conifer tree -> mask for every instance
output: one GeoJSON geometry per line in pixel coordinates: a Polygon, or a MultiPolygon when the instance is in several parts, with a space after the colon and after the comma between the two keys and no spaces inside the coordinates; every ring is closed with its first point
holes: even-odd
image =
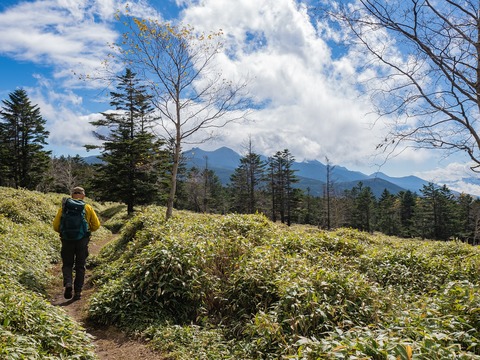
{"type": "Polygon", "coordinates": [[[332,180],[332,173],[335,167],[336,166],[332,166],[328,157],[326,157],[326,181],[325,186],[324,193],[326,208],[326,227],[327,229],[331,229],[331,212],[332,198],[334,194],[334,184],[332,180]]]}
{"type": "Polygon", "coordinates": [[[393,235],[398,234],[400,222],[399,215],[399,202],[396,196],[392,194],[385,188],[379,199],[377,207],[377,229],[383,233],[389,235],[393,235]]]}
{"type": "Polygon", "coordinates": [[[373,230],[374,216],[374,209],[376,205],[375,197],[369,186],[364,187],[363,182],[359,181],[357,185],[350,190],[345,191],[347,205],[349,208],[347,212],[349,219],[347,225],[360,230],[369,232],[373,230]]]}
{"type": "Polygon", "coordinates": [[[457,211],[453,195],[446,185],[439,187],[432,183],[427,184],[429,185],[424,185],[421,191],[422,197],[419,202],[419,212],[416,214],[417,226],[421,229],[423,238],[431,238],[441,240],[448,240],[455,232],[455,224],[457,220],[457,211]]]}
{"type": "MultiPolygon", "coordinates": [[[[162,160],[165,154],[161,149],[164,143],[156,139],[151,130],[154,119],[153,110],[149,103],[149,95],[131,70],[127,69],[124,75],[118,77],[117,92],[111,92],[111,105],[115,107],[115,111],[102,113],[103,119],[91,123],[99,128],[106,127],[109,132],[106,136],[99,132],[95,133],[96,137],[103,141],[101,159],[103,163],[98,166],[98,175],[93,181],[94,193],[99,199],[124,202],[127,206],[127,211],[130,215],[134,209],[134,205],[151,203],[158,199],[158,188],[157,183],[162,173],[166,160],[162,160]]],[[[86,146],[90,149],[96,146],[86,146]]]]}
{"type": "Polygon", "coordinates": [[[295,160],[294,158],[287,148],[282,151],[278,151],[270,160],[269,164],[271,177],[270,182],[272,201],[272,218],[275,222],[277,212],[280,216],[281,223],[286,223],[291,226],[291,220],[292,208],[297,198],[294,194],[292,185],[298,182],[298,179],[295,174],[295,170],[291,169],[295,160]]]}
{"type": "Polygon", "coordinates": [[[410,237],[417,236],[418,232],[415,227],[414,219],[417,203],[416,199],[417,195],[413,193],[409,190],[403,191],[398,194],[400,201],[400,218],[401,230],[399,235],[406,237],[410,237]]]}
{"type": "Polygon", "coordinates": [[[243,157],[239,166],[235,169],[233,174],[230,177],[230,183],[229,188],[231,196],[232,206],[231,210],[235,212],[242,213],[248,213],[248,201],[245,200],[249,198],[248,176],[248,172],[244,163],[242,163],[243,157]]]}
{"type": "Polygon", "coordinates": [[[475,201],[473,197],[469,194],[461,193],[459,196],[457,201],[458,205],[458,221],[457,225],[458,231],[458,237],[464,241],[469,243],[473,243],[475,232],[474,205],[475,201]]]}
{"type": "Polygon", "coordinates": [[[9,99],[2,101],[3,105],[0,112],[0,185],[8,186],[18,188],[35,189],[48,169],[49,161],[50,151],[44,150],[49,132],[45,130],[46,121],[42,117],[38,105],[32,105],[25,90],[21,89],[17,89],[9,95],[9,99]]]}
{"type": "Polygon", "coordinates": [[[265,170],[266,164],[261,159],[259,155],[251,151],[251,148],[246,155],[240,159],[240,165],[235,170],[231,177],[231,185],[233,200],[233,206],[234,210],[243,213],[253,213],[258,210],[257,195],[259,188],[265,180],[265,170]]]}

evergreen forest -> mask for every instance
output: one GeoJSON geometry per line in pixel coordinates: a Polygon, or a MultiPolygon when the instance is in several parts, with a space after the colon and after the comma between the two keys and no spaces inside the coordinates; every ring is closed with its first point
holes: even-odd
{"type": "MultiPolygon", "coordinates": [[[[472,244],[478,244],[480,240],[480,201],[469,194],[455,194],[445,186],[441,187],[431,183],[424,186],[419,193],[404,191],[393,195],[386,188],[379,198],[375,197],[370,188],[361,183],[340,193],[335,192],[328,171],[322,196],[315,196],[294,186],[299,181],[292,166],[295,159],[288,149],[279,150],[265,161],[253,151],[252,143],[241,159],[227,186],[222,185],[217,175],[206,166],[202,169],[194,167],[187,168],[181,158],[176,179],[174,204],[176,209],[215,214],[263,214],[273,221],[288,224],[306,224],[328,229],[347,227],[369,232],[380,232],[401,237],[446,240],[456,239],[472,244]]],[[[93,123],[98,129],[107,128],[109,132],[99,131],[95,133],[100,145],[86,145],[87,148],[101,150],[100,163],[88,164],[79,156],[53,156],[46,150],[48,135],[39,107],[31,103],[26,92],[20,89],[10,94],[9,98],[2,101],[0,124],[0,186],[68,194],[71,188],[79,184],[85,187],[89,196],[94,200],[120,202],[127,205],[128,213],[132,215],[136,207],[148,205],[165,205],[172,188],[171,172],[174,160],[170,142],[154,135],[152,128],[154,120],[146,91],[137,81],[134,73],[128,70],[119,78],[118,91],[111,93],[111,103],[118,111],[103,114],[104,118],[93,123]]]]}

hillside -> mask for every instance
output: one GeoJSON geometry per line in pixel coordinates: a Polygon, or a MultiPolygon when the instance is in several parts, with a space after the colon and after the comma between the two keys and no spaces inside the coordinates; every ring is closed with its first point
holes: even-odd
{"type": "Polygon", "coordinates": [[[271,222],[261,215],[230,215],[222,216],[177,212],[171,220],[164,222],[164,208],[148,207],[127,224],[120,238],[102,251],[96,280],[100,287],[90,303],[89,314],[91,320],[104,325],[116,325],[150,339],[151,345],[172,359],[356,359],[480,359],[479,339],[480,335],[480,288],[478,284],[480,273],[480,250],[462,243],[405,240],[344,229],[328,232],[309,227],[287,227],[271,222]]]}
{"type": "Polygon", "coordinates": [[[53,230],[51,223],[61,202],[62,194],[43,194],[35,192],[0,187],[0,325],[0,359],[96,359],[91,338],[80,325],[66,315],[62,309],[51,305],[46,299],[47,290],[54,278],[49,271],[52,264],[60,261],[60,243],[57,235],[53,230]]]}
{"type": "MultiPolygon", "coordinates": [[[[140,210],[129,220],[117,215],[122,206],[93,204],[98,212],[113,219],[105,224],[110,228],[122,229],[118,237],[103,247],[90,263],[94,271],[91,279],[95,285],[86,307],[88,324],[102,330],[101,339],[107,339],[117,326],[124,330],[123,344],[139,336],[156,352],[142,359],[166,358],[176,359],[480,359],[480,249],[463,243],[408,240],[344,229],[326,231],[304,226],[287,227],[270,221],[262,215],[211,215],[177,211],[167,223],[164,218],[165,208],[150,206],[140,210]]],[[[45,290],[53,280],[48,274],[52,263],[58,262],[58,242],[50,223],[62,196],[0,188],[0,286],[1,358],[56,359],[96,359],[91,336],[59,307],[52,306],[45,299],[45,290]]],[[[105,228],[97,237],[110,236],[105,228]]]]}
{"type": "MultiPolygon", "coordinates": [[[[87,280],[84,296],[80,301],[64,300],[63,295],[63,287],[61,275],[60,242],[52,227],[52,221],[64,195],[60,194],[43,194],[37,192],[0,187],[0,325],[0,359],[11,360],[17,359],[40,360],[90,360],[103,359],[130,360],[135,357],[152,360],[160,359],[160,354],[156,355],[142,343],[128,337],[114,328],[103,329],[85,323],[85,309],[88,299],[88,294],[93,290],[88,280],[90,269],[87,267],[87,280]]],[[[101,204],[89,201],[103,220],[110,218],[104,225],[115,228],[125,212],[125,206],[118,204],[101,204]]],[[[90,243],[90,254],[94,255],[103,244],[111,240],[112,233],[103,227],[94,234],[90,243]]],[[[92,267],[92,262],[88,261],[88,266],[92,267]]]]}

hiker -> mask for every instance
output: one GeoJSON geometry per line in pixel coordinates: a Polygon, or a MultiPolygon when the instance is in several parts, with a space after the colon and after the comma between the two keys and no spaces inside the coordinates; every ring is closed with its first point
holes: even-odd
{"type": "Polygon", "coordinates": [[[90,239],[91,233],[97,230],[100,226],[100,222],[93,208],[82,200],[85,198],[85,190],[81,187],[74,187],[71,193],[71,198],[64,198],[62,202],[62,207],[59,209],[53,222],[53,227],[55,231],[60,233],[60,237],[62,242],[61,252],[62,262],[63,286],[65,287],[64,296],[67,299],[80,300],[85,277],[86,261],[88,254],[88,246],[90,239]],[[75,268],[75,278],[73,282],[73,268],[75,268]],[[73,289],[74,295],[72,293],[73,289]]]}

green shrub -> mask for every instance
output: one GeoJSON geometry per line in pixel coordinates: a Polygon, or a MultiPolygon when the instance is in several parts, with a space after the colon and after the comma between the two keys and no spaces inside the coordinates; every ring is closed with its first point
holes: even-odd
{"type": "Polygon", "coordinates": [[[311,359],[410,359],[414,356],[420,359],[478,359],[479,299],[478,279],[480,268],[478,249],[459,243],[440,243],[416,240],[403,240],[346,229],[329,232],[302,226],[289,227],[271,223],[262,215],[235,215],[221,216],[178,212],[166,223],[163,208],[149,207],[135,215],[124,227],[117,242],[105,248],[100,256],[101,264],[96,272],[100,288],[90,304],[89,318],[104,324],[114,324],[142,333],[171,358],[272,359],[284,358],[311,359]]]}
{"type": "MultiPolygon", "coordinates": [[[[0,274],[7,279],[14,279],[28,288],[43,293],[51,278],[47,273],[51,263],[59,261],[60,243],[58,236],[53,230],[52,225],[41,221],[32,216],[28,217],[28,212],[19,210],[20,216],[10,214],[0,214],[0,274]],[[21,218],[30,219],[27,221],[17,221],[21,218]]],[[[49,221],[53,221],[53,215],[49,221]]]]}
{"type": "MultiPolygon", "coordinates": [[[[38,192],[0,187],[0,350],[0,359],[96,359],[90,337],[86,334],[85,330],[68,317],[61,308],[52,306],[44,298],[52,277],[50,270],[52,263],[59,263],[61,243],[58,234],[53,230],[52,223],[64,196],[60,194],[42,194],[38,192]]],[[[95,233],[94,240],[109,236],[109,232],[103,228],[95,233]]],[[[100,204],[94,203],[94,209],[100,204]]]]}
{"type": "Polygon", "coordinates": [[[21,286],[2,278],[0,285],[0,335],[0,359],[80,359],[84,360],[96,359],[91,339],[82,328],[68,317],[63,310],[48,303],[36,293],[26,290],[21,286]]]}
{"type": "Polygon", "coordinates": [[[405,240],[399,239],[393,243],[384,243],[379,246],[370,248],[368,252],[360,258],[360,265],[361,271],[384,287],[389,286],[395,286],[399,291],[420,294],[437,289],[451,281],[457,280],[476,281],[480,276],[480,251],[468,245],[455,242],[423,241],[419,247],[419,241],[405,240]]]}
{"type": "Polygon", "coordinates": [[[100,217],[107,220],[102,225],[113,233],[115,234],[120,232],[124,225],[124,224],[128,219],[127,213],[127,209],[126,205],[120,204],[110,204],[110,206],[105,208],[103,211],[99,212],[100,217]]]}
{"type": "Polygon", "coordinates": [[[153,348],[164,354],[166,358],[175,359],[207,359],[212,360],[239,359],[248,360],[245,353],[239,352],[235,345],[225,339],[220,329],[207,329],[193,325],[178,326],[180,325],[166,325],[161,327],[153,326],[145,330],[145,335],[152,340],[150,344],[153,348]]]}

